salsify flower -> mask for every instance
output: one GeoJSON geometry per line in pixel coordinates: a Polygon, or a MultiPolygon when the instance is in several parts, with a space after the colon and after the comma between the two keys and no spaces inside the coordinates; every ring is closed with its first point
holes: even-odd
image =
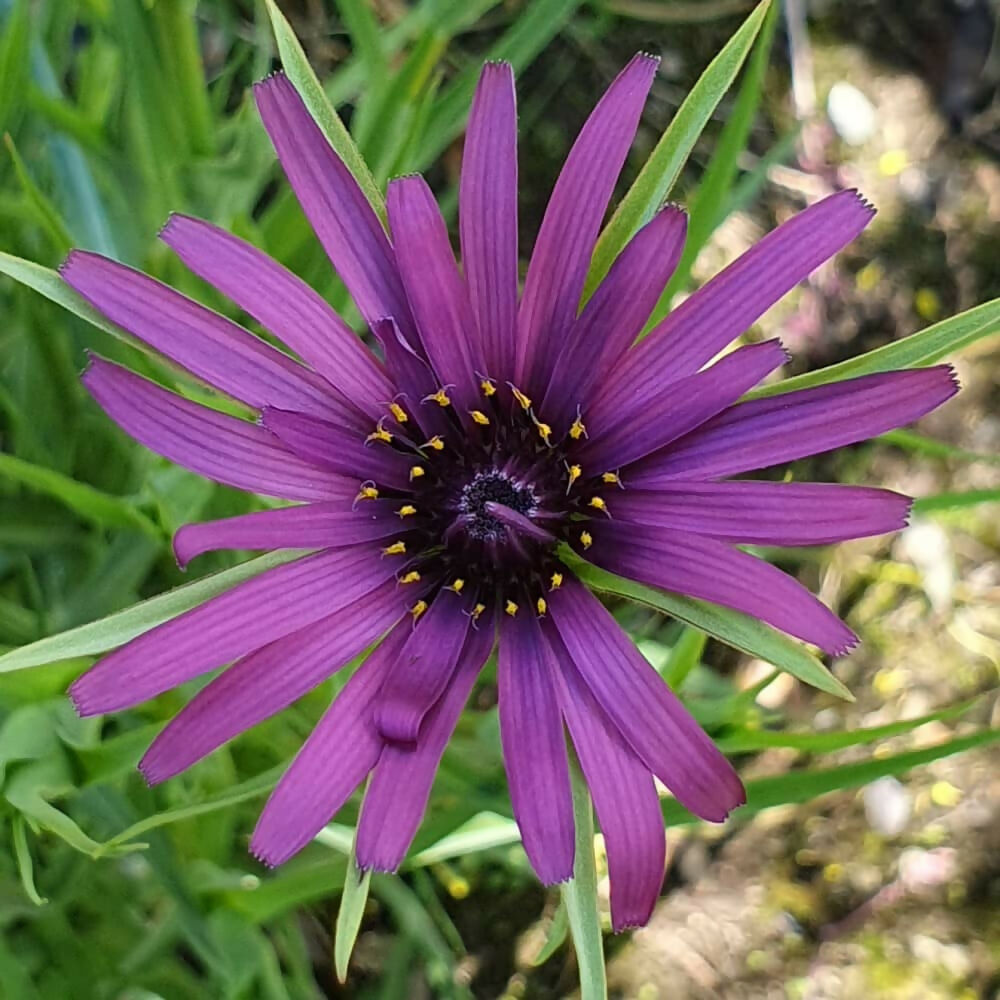
{"type": "Polygon", "coordinates": [[[392,180],[387,199],[389,234],[283,74],[256,85],[257,104],[282,166],[313,228],[379,345],[377,357],[314,291],[259,250],[204,221],[175,214],[161,236],[183,261],[296,353],[297,359],[145,275],[91,253],[73,252],[62,269],[66,281],[107,317],[210,385],[259,412],[256,424],[207,409],[105,360],[94,359],[82,380],[110,417],[151,450],[220,483],[300,504],[181,528],[174,541],[181,565],[210,549],[316,550],[249,580],[112,652],[71,686],[81,715],[123,710],[230,661],[161,732],[139,764],[150,783],[162,782],[297,699],[377,642],[323,716],[275,788],[251,838],[253,854],[275,866],[302,849],[368,777],[355,847],[360,867],[391,871],[400,864],[423,815],[438,762],[481,668],[498,640],[498,720],[512,803],[528,857],[543,883],[557,883],[573,874],[574,828],[565,726],[593,797],[607,849],[615,928],[647,921],[664,875],[664,836],[655,776],[696,816],[719,822],[745,798],[739,777],[598,600],[559,558],[560,544],[613,573],[742,611],[835,655],[854,644],[854,634],[797,581],[735,546],[824,544],[899,529],[907,517],[909,499],[881,489],[726,479],[861,440],[918,418],[954,394],[954,378],[947,367],[877,374],[746,402],[737,400],[787,360],[776,339],[741,347],[709,363],[780,297],[861,232],[874,212],[853,190],[834,194],[786,222],[690,297],[633,347],[681,254],[687,218],[667,205],[632,238],[583,308],[579,306],[592,251],[656,69],[656,59],[640,54],[618,75],[585,124],[554,187],[519,295],[515,94],[509,64],[486,65],[471,110],[460,182],[461,271],[433,195],[419,175],[392,180]]]}

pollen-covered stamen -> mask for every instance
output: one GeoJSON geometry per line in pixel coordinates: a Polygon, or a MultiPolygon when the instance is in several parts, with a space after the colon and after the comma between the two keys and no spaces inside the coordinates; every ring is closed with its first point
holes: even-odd
{"type": "Polygon", "coordinates": [[[589,501],[589,506],[603,513],[609,517],[611,516],[607,504],[603,498],[598,496],[594,496],[589,501]]]}
{"type": "Polygon", "coordinates": [[[393,435],[385,429],[381,420],[374,431],[366,437],[365,442],[367,444],[378,442],[390,443],[393,439],[393,435]]]}
{"type": "Polygon", "coordinates": [[[374,500],[378,498],[379,492],[373,481],[367,481],[362,483],[359,492],[355,498],[352,508],[356,507],[359,502],[363,500],[374,500]]]}
{"type": "Polygon", "coordinates": [[[421,574],[415,570],[409,571],[399,578],[398,582],[401,584],[409,584],[419,582],[421,578],[421,574]]]}
{"type": "Polygon", "coordinates": [[[422,402],[435,402],[443,408],[451,405],[451,399],[446,391],[448,387],[442,387],[436,392],[424,397],[422,402]]]}
{"type": "Polygon", "coordinates": [[[507,615],[514,617],[518,613],[519,607],[517,603],[512,600],[508,599],[505,604],[504,610],[507,615]]]}
{"type": "Polygon", "coordinates": [[[496,385],[494,381],[487,377],[483,377],[480,383],[480,388],[485,397],[489,398],[495,395],[497,391],[496,385]]]}
{"type": "Polygon", "coordinates": [[[578,413],[576,418],[570,428],[569,433],[570,438],[574,440],[578,440],[582,437],[588,437],[586,427],[578,413]]]}
{"type": "Polygon", "coordinates": [[[507,383],[513,395],[524,411],[530,410],[532,403],[531,398],[526,395],[510,382],[507,383]]]}
{"type": "Polygon", "coordinates": [[[425,476],[425,469],[419,465],[413,465],[409,472],[409,478],[411,482],[425,476]]]}
{"type": "Polygon", "coordinates": [[[445,446],[443,438],[439,435],[434,435],[427,441],[426,441],[422,447],[430,448],[436,451],[442,451],[445,446]]]}
{"type": "Polygon", "coordinates": [[[401,540],[397,540],[388,546],[382,548],[382,554],[385,556],[405,554],[406,552],[406,546],[405,542],[401,540]]]}
{"type": "Polygon", "coordinates": [[[457,594],[461,593],[465,586],[465,580],[459,577],[454,579],[451,584],[447,585],[446,589],[450,590],[457,594]]]}
{"type": "Polygon", "coordinates": [[[562,585],[564,577],[561,572],[556,571],[551,574],[549,591],[557,590],[562,585]]]}
{"type": "Polygon", "coordinates": [[[616,471],[611,473],[610,471],[602,474],[602,482],[608,485],[616,485],[621,489],[625,488],[620,476],[620,473],[616,471]]]}
{"type": "Polygon", "coordinates": [[[469,411],[470,415],[475,423],[481,426],[489,426],[490,420],[488,416],[479,409],[469,411]]]}
{"type": "Polygon", "coordinates": [[[584,549],[589,549],[593,542],[593,536],[587,531],[585,530],[580,533],[580,543],[584,549]]]}
{"type": "Polygon", "coordinates": [[[409,421],[409,416],[400,404],[394,401],[389,404],[390,411],[398,423],[403,424],[409,421]]]}
{"type": "Polygon", "coordinates": [[[567,465],[568,483],[566,492],[569,493],[576,482],[582,475],[582,467],[578,464],[567,465]]]}
{"type": "Polygon", "coordinates": [[[541,617],[545,615],[547,611],[547,600],[543,597],[539,596],[536,601],[536,608],[537,616],[541,617]]]}
{"type": "Polygon", "coordinates": [[[417,514],[417,508],[411,504],[403,504],[396,512],[399,517],[403,518],[417,514]]]}
{"type": "Polygon", "coordinates": [[[419,600],[411,607],[410,611],[413,616],[414,624],[418,620],[421,615],[427,611],[429,605],[424,599],[419,600]]]}

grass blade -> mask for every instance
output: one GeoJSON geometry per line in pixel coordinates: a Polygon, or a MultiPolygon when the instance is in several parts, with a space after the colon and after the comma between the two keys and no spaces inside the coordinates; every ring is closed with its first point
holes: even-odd
{"type": "Polygon", "coordinates": [[[371,869],[362,872],[357,866],[355,850],[356,834],[352,846],[335,927],[334,956],[335,969],[338,980],[342,985],[346,982],[349,963],[360,928],[369,893],[371,877],[371,869]]]}

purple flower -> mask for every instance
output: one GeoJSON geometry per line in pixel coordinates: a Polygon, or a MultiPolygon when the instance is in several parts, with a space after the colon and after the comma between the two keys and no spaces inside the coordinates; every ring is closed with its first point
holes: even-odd
{"type": "Polygon", "coordinates": [[[636,234],[581,312],[579,303],[593,248],[656,68],[655,59],[637,55],[612,84],[578,137],[551,196],[520,295],[518,287],[516,117],[512,71],[506,63],[485,66],[472,109],[460,185],[461,272],[431,192],[420,176],[399,177],[387,190],[390,237],[284,75],[256,86],[259,111],[302,208],[381,348],[376,358],[315,292],[260,251],[206,222],[174,215],[161,236],[183,261],[298,354],[301,362],[149,277],[94,254],[74,251],[62,269],[66,281],[106,316],[202,380],[261,413],[256,424],[201,407],[105,360],[94,359],[83,382],[111,418],[150,449],[217,482],[302,504],[181,528],[174,543],[181,564],[214,549],[315,549],[150,631],[103,659],[71,687],[81,715],[123,710],[231,661],[158,736],[139,766],[151,784],[172,777],[239,733],[284,708],[378,641],[314,730],[274,790],[250,844],[265,863],[278,865],[306,845],[369,776],[356,839],[359,865],[388,871],[399,866],[419,824],[444,747],[497,636],[500,729],[513,806],[530,862],[546,884],[571,877],[575,842],[564,723],[590,787],[607,844],[615,928],[646,922],[662,881],[665,843],[654,775],[695,815],[718,822],[745,799],[739,777],[604,608],[558,558],[559,542],[614,573],[743,611],[836,655],[856,642],[853,633],[794,579],[735,547],[740,544],[808,545],[888,532],[903,526],[910,501],[881,489],[724,479],[848,444],[910,422],[956,391],[949,368],[890,372],[742,403],[738,399],[786,360],[777,340],[740,348],[704,367],[780,297],[861,232],[873,211],[854,191],[835,193],[779,228],[688,299],[632,348],[681,254],[685,213],[668,205],[636,234]]]}

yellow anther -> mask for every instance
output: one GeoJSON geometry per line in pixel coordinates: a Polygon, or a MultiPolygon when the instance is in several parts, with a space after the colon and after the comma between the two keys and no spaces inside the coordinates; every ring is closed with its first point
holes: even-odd
{"type": "Polygon", "coordinates": [[[602,513],[609,514],[608,508],[606,502],[600,497],[596,496],[589,499],[589,506],[602,512],[602,513]]]}
{"type": "Polygon", "coordinates": [[[545,615],[547,610],[547,603],[544,597],[539,597],[536,602],[537,615],[541,616],[545,615]]]}
{"type": "Polygon", "coordinates": [[[584,549],[588,549],[592,546],[593,539],[590,533],[586,531],[582,531],[580,537],[580,541],[584,549]]]}
{"type": "Polygon", "coordinates": [[[526,412],[532,406],[532,400],[509,382],[508,384],[515,398],[526,412]]]}
{"type": "Polygon", "coordinates": [[[409,477],[411,481],[425,475],[425,471],[421,465],[415,465],[410,468],[409,477]]]}
{"type": "Polygon", "coordinates": [[[405,541],[399,540],[382,549],[383,555],[391,555],[404,554],[406,551],[405,541]]]}
{"type": "Polygon", "coordinates": [[[485,378],[480,382],[480,387],[483,393],[486,397],[490,397],[496,394],[497,391],[495,383],[489,378],[485,378]]]}
{"type": "Polygon", "coordinates": [[[471,410],[469,412],[475,423],[481,426],[487,426],[490,422],[489,418],[486,414],[479,410],[471,410]]]}
{"type": "Polygon", "coordinates": [[[379,494],[377,488],[373,485],[366,483],[361,486],[359,493],[356,498],[356,502],[365,499],[377,499],[379,494]]]}
{"type": "Polygon", "coordinates": [[[415,621],[427,610],[428,606],[427,602],[421,599],[416,602],[410,609],[415,621]]]}
{"type": "Polygon", "coordinates": [[[436,402],[442,407],[446,407],[451,404],[451,400],[443,386],[437,392],[424,397],[424,401],[432,401],[436,402]]]}
{"type": "Polygon", "coordinates": [[[568,467],[569,486],[572,487],[575,482],[582,476],[582,470],[581,466],[577,464],[569,465],[568,467]]]}
{"type": "Polygon", "coordinates": [[[474,624],[486,609],[486,605],[482,603],[477,603],[474,607],[471,616],[474,624]]]}
{"type": "Polygon", "coordinates": [[[552,430],[549,424],[538,422],[536,426],[541,437],[547,446],[551,446],[551,440],[552,430]]]}
{"type": "Polygon", "coordinates": [[[443,450],[445,446],[443,440],[440,435],[435,435],[424,443],[424,447],[429,447],[437,451],[443,450]]]}
{"type": "Polygon", "coordinates": [[[417,582],[421,579],[421,574],[415,570],[411,570],[399,579],[399,583],[406,584],[417,582]]]}
{"type": "Polygon", "coordinates": [[[388,443],[392,441],[392,434],[379,425],[376,430],[367,436],[366,443],[369,443],[375,441],[382,441],[388,443]]]}
{"type": "Polygon", "coordinates": [[[581,418],[578,416],[572,425],[569,431],[569,435],[573,440],[577,440],[581,437],[586,436],[586,428],[581,418]]]}
{"type": "Polygon", "coordinates": [[[398,423],[406,423],[409,418],[405,410],[397,403],[393,402],[389,406],[391,413],[398,423]]]}
{"type": "Polygon", "coordinates": [[[614,485],[620,485],[621,481],[619,475],[614,472],[606,472],[602,474],[602,480],[605,484],[614,485]]]}
{"type": "Polygon", "coordinates": [[[505,606],[505,611],[509,616],[513,617],[517,614],[518,610],[518,605],[514,601],[507,599],[505,606]]]}
{"type": "Polygon", "coordinates": [[[449,589],[456,593],[461,593],[461,592],[465,585],[465,580],[461,578],[457,578],[445,589],[449,589]]]}
{"type": "Polygon", "coordinates": [[[550,590],[556,590],[563,584],[563,574],[560,572],[554,572],[551,577],[550,584],[550,590]]]}
{"type": "Polygon", "coordinates": [[[411,504],[405,504],[395,512],[402,518],[403,518],[417,514],[417,509],[411,504]]]}

